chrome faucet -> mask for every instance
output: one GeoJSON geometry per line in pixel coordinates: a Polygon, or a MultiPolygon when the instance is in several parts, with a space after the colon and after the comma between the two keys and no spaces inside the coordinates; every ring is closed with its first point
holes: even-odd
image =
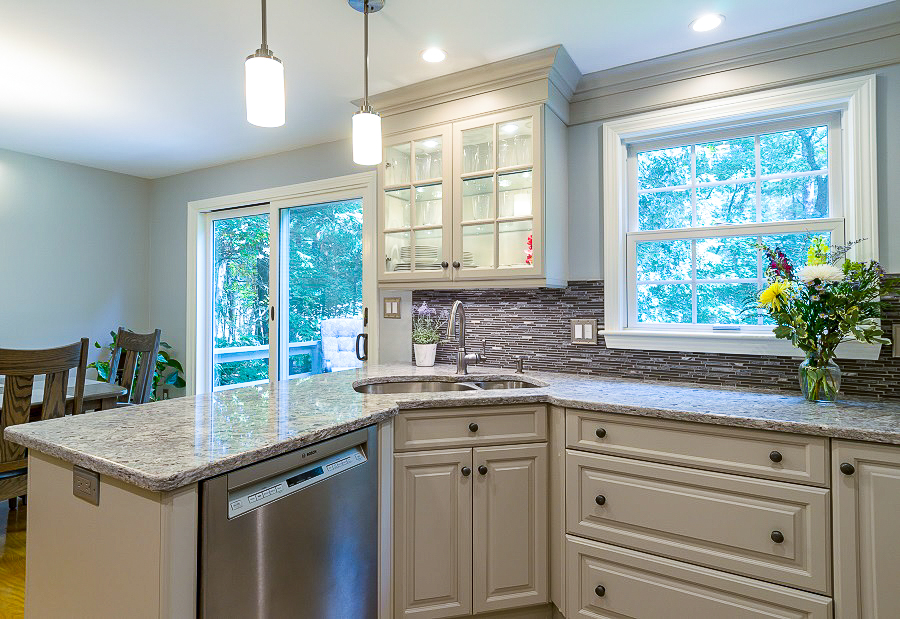
{"type": "Polygon", "coordinates": [[[452,340],[454,329],[458,321],[457,360],[457,368],[456,373],[464,375],[468,373],[468,365],[482,362],[485,359],[481,353],[467,353],[465,341],[465,311],[464,306],[461,301],[457,300],[453,304],[448,322],[447,336],[447,340],[452,340]]]}

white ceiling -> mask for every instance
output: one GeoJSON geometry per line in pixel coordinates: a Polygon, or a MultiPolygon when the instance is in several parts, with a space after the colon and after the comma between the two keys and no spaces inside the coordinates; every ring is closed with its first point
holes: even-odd
{"type": "MultiPolygon", "coordinates": [[[[247,124],[243,99],[243,59],[260,45],[258,0],[0,0],[0,147],[150,178],[349,137],[351,108],[349,101],[362,95],[362,16],[341,0],[268,0],[270,48],[284,61],[287,93],[287,123],[272,130],[247,124]]],[[[562,43],[583,74],[872,6],[884,0],[687,0],[386,0],[386,9],[370,18],[371,45],[370,88],[373,93],[562,43]],[[696,15],[711,11],[727,15],[725,25],[709,33],[693,33],[687,25],[696,15]],[[422,62],[418,53],[430,44],[445,48],[450,56],[435,66],[422,62]]]]}

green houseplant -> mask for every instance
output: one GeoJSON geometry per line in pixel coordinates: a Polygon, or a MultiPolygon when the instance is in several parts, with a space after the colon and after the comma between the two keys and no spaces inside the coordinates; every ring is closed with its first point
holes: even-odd
{"type": "MultiPolygon", "coordinates": [[[[157,388],[161,379],[164,384],[179,388],[187,386],[183,376],[184,370],[181,363],[168,352],[172,347],[167,342],[161,341],[160,348],[156,361],[150,398],[154,402],[157,398],[157,388]]],[[[114,330],[110,332],[112,342],[103,347],[98,341],[94,343],[95,347],[107,350],[107,360],[93,362],[86,367],[96,369],[99,380],[109,381],[110,364],[109,360],[114,350],[117,334],[114,330]]]]}

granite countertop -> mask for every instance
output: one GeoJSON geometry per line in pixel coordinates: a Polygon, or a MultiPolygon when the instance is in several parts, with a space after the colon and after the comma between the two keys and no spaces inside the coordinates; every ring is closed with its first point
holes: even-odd
{"type": "Polygon", "coordinates": [[[354,384],[429,378],[454,381],[454,367],[417,368],[406,364],[384,364],[361,369],[283,381],[16,426],[5,430],[10,441],[152,491],[170,491],[339,434],[387,420],[400,410],[431,407],[541,402],[565,407],[772,430],[900,445],[900,402],[845,400],[828,406],[806,402],[802,397],[781,393],[723,389],[690,385],[538,372],[516,375],[510,370],[475,368],[470,373],[479,378],[523,378],[542,386],[530,389],[364,395],[353,391],[354,384]]]}

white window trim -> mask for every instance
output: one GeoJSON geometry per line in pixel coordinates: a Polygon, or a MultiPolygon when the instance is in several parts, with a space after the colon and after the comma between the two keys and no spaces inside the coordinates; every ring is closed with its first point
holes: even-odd
{"type": "MultiPolygon", "coordinates": [[[[858,261],[878,258],[875,121],[876,83],[874,74],[856,77],[816,82],[664,109],[604,123],[602,129],[603,226],[605,327],[603,331],[607,347],[669,351],[802,356],[802,352],[792,346],[789,341],[776,339],[771,333],[742,333],[636,329],[627,327],[628,303],[626,240],[629,213],[628,202],[627,145],[661,133],[700,130],[713,123],[750,123],[777,113],[803,114],[841,110],[841,201],[845,218],[845,239],[868,239],[853,249],[850,256],[858,261]]],[[[839,358],[877,359],[881,346],[847,342],[838,348],[839,358]]]]}
{"type": "MultiPolygon", "coordinates": [[[[363,202],[363,303],[371,309],[377,308],[377,279],[375,254],[376,172],[363,172],[345,176],[189,202],[187,206],[187,270],[185,368],[187,396],[196,394],[198,385],[210,385],[209,364],[206,360],[211,359],[211,342],[198,340],[198,334],[204,333],[203,322],[206,318],[206,308],[211,307],[208,298],[211,287],[204,281],[199,281],[198,274],[205,273],[209,250],[206,246],[205,223],[208,219],[207,214],[215,211],[269,202],[270,213],[284,207],[305,205],[361,197],[363,202]]],[[[368,323],[370,363],[378,363],[377,320],[368,323]]],[[[277,269],[277,239],[270,239],[272,251],[271,268],[277,269]]]]}

